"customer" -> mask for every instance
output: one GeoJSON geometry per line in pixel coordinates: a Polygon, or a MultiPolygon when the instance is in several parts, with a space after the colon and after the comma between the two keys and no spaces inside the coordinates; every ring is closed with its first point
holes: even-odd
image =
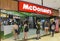
{"type": "Polygon", "coordinates": [[[0,29],[1,27],[1,21],[0,23],[0,29]]]}
{"type": "Polygon", "coordinates": [[[54,35],[55,29],[55,23],[52,19],[51,30],[52,34],[51,32],[53,38],[54,35]]]}
{"type": "Polygon", "coordinates": [[[27,37],[29,29],[28,25],[28,21],[25,21],[24,24],[24,30],[23,28],[24,34],[24,39],[27,39],[27,37]]]}
{"type": "Polygon", "coordinates": [[[59,33],[60,31],[60,19],[59,21],[59,33]]]}
{"type": "Polygon", "coordinates": [[[46,34],[47,35],[48,34],[49,26],[49,24],[46,20],[44,25],[46,34]]]}
{"type": "Polygon", "coordinates": [[[14,40],[17,40],[19,32],[18,30],[18,26],[16,22],[15,22],[13,26],[13,28],[14,40]]]}
{"type": "MultiPolygon", "coordinates": [[[[1,21],[0,23],[0,35],[1,35],[1,21]]],[[[1,40],[1,36],[0,36],[0,40],[1,40]]]]}
{"type": "Polygon", "coordinates": [[[59,33],[60,31],[60,22],[59,24],[59,33]]]}
{"type": "Polygon", "coordinates": [[[36,28],[37,28],[36,32],[37,36],[37,40],[39,40],[40,36],[40,22],[41,21],[37,20],[36,28]]]}

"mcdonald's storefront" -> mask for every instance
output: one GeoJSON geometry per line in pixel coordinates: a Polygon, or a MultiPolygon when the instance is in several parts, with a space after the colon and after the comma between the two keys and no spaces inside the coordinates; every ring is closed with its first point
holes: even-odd
{"type": "MultiPolygon", "coordinates": [[[[37,17],[37,18],[42,19],[43,16],[43,20],[44,18],[50,18],[51,17],[55,19],[55,17],[58,17],[59,16],[59,11],[58,10],[52,9],[53,8],[45,7],[45,6],[41,6],[42,5],[34,4],[35,3],[25,2],[25,1],[18,1],[18,6],[17,7],[18,7],[18,10],[17,11],[12,11],[12,10],[1,10],[1,17],[2,17],[2,12],[5,17],[8,17],[10,15],[16,16],[20,18],[21,17],[22,18],[24,17],[25,18],[25,17],[29,17],[30,19],[29,19],[32,27],[35,27],[33,26],[35,21],[34,20],[36,20],[34,19],[34,16],[35,18],[37,17]],[[4,15],[4,14],[7,14],[7,15],[4,15]],[[51,16],[54,16],[54,17],[51,16]],[[31,17],[31,18],[30,17],[31,17]],[[33,21],[32,20],[33,20],[33,21]],[[32,22],[31,21],[32,21],[32,22]]],[[[11,30],[12,28],[9,29],[6,25],[5,27],[7,27],[9,30],[10,30],[10,32],[9,31],[7,31],[7,29],[4,28],[6,33],[5,34],[8,34],[8,35],[11,34],[11,30]]],[[[57,25],[58,24],[58,20],[56,20],[57,21],[56,28],[57,29],[56,31],[58,31],[58,26],[57,25]]],[[[10,25],[12,27],[12,25],[10,25]]],[[[46,20],[46,19],[45,19],[46,20]]]]}
{"type": "MultiPolygon", "coordinates": [[[[59,27],[58,18],[55,17],[60,17],[59,16],[59,11],[57,10],[55,10],[51,8],[39,5],[27,2],[23,1],[19,1],[21,2],[18,2],[18,11],[21,12],[26,12],[33,13],[39,15],[40,14],[41,15],[46,15],[53,18],[54,20],[55,18],[56,23],[56,31],[58,32],[59,27]],[[52,17],[53,15],[54,17],[52,17]]],[[[42,16],[42,17],[43,17],[44,16],[42,16]]]]}

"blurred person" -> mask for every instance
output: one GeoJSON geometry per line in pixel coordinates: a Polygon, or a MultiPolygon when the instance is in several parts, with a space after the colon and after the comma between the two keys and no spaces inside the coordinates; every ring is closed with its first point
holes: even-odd
{"type": "Polygon", "coordinates": [[[45,21],[44,28],[45,26],[45,32],[47,36],[49,29],[49,25],[48,21],[45,21]]]}
{"type": "Polygon", "coordinates": [[[27,39],[29,29],[28,25],[28,21],[25,21],[24,24],[24,30],[23,28],[24,35],[24,39],[27,39]]]}
{"type": "Polygon", "coordinates": [[[13,26],[13,30],[14,40],[17,40],[18,38],[19,31],[18,30],[18,26],[16,22],[15,22],[13,26]]]}
{"type": "MultiPolygon", "coordinates": [[[[0,35],[1,35],[1,21],[0,23],[0,35]]],[[[0,40],[1,40],[1,36],[0,36],[0,40]]]]}
{"type": "Polygon", "coordinates": [[[52,19],[51,24],[51,32],[52,38],[54,35],[56,25],[54,21],[52,19]]]}
{"type": "Polygon", "coordinates": [[[59,20],[59,33],[60,31],[60,18],[59,20]]]}
{"type": "Polygon", "coordinates": [[[1,21],[0,23],[0,29],[1,27],[1,21]]]}
{"type": "Polygon", "coordinates": [[[36,32],[37,36],[37,40],[39,40],[40,37],[41,39],[40,34],[40,22],[41,21],[37,20],[36,28],[37,28],[36,32]]]}
{"type": "Polygon", "coordinates": [[[59,33],[60,31],[60,22],[59,24],[59,33]]]}

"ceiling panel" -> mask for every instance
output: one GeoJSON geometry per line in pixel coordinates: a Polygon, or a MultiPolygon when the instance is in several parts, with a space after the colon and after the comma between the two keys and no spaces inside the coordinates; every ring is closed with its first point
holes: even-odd
{"type": "Polygon", "coordinates": [[[37,4],[41,5],[41,0],[23,0],[21,1],[25,1],[37,4]]]}
{"type": "Polygon", "coordinates": [[[60,0],[43,0],[43,5],[49,7],[56,9],[60,8],[60,0]]]}

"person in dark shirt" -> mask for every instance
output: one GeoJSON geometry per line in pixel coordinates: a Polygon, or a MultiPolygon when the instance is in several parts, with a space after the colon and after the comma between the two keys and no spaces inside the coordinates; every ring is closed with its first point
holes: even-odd
{"type": "Polygon", "coordinates": [[[24,30],[23,28],[24,34],[24,39],[27,39],[27,35],[29,30],[28,23],[26,20],[24,23],[24,30]]]}
{"type": "Polygon", "coordinates": [[[40,22],[41,21],[37,20],[36,29],[37,27],[36,31],[38,41],[39,40],[40,36],[40,22]]]}
{"type": "Polygon", "coordinates": [[[54,35],[55,29],[55,23],[56,22],[52,21],[51,26],[51,30],[52,34],[51,32],[53,38],[54,35]]]}

